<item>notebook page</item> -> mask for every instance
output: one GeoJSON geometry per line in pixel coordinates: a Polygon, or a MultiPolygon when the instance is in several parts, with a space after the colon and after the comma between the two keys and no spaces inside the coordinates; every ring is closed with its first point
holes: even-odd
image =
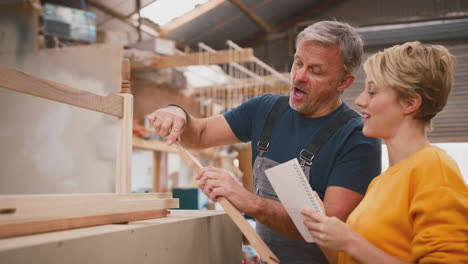
{"type": "Polygon", "coordinates": [[[303,223],[305,217],[300,213],[303,209],[308,208],[323,214],[319,201],[317,201],[308,181],[297,159],[294,159],[276,166],[269,169],[265,170],[266,175],[279,198],[297,228],[303,237],[307,242],[314,242],[313,238],[303,223]]]}

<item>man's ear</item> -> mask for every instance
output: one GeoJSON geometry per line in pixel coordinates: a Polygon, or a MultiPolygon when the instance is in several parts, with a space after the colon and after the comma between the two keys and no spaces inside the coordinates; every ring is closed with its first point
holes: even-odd
{"type": "Polygon", "coordinates": [[[422,102],[422,98],[418,93],[416,96],[408,98],[409,99],[404,100],[403,105],[403,106],[405,109],[404,113],[407,114],[414,114],[420,109],[422,102]]]}
{"type": "Polygon", "coordinates": [[[350,87],[355,79],[354,75],[350,74],[346,74],[338,83],[338,85],[337,90],[342,93],[343,92],[349,87],[350,87]]]}

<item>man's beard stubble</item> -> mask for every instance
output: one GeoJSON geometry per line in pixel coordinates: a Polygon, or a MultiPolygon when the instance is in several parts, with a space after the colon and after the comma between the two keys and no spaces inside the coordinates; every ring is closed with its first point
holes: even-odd
{"type": "Polygon", "coordinates": [[[337,95],[336,89],[328,89],[322,92],[317,95],[313,95],[311,89],[303,89],[303,84],[299,82],[294,81],[290,91],[294,92],[294,88],[295,86],[299,88],[304,91],[306,91],[309,93],[307,95],[309,100],[306,102],[294,108],[291,103],[291,97],[290,100],[290,105],[293,109],[306,116],[315,114],[317,112],[328,105],[337,95]],[[313,96],[313,99],[310,97],[313,96]]]}

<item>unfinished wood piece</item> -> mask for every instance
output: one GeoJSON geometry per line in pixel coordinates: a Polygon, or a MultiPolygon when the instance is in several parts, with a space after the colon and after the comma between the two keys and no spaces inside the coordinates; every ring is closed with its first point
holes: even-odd
{"type": "Polygon", "coordinates": [[[123,117],[118,120],[119,131],[119,135],[117,147],[117,155],[116,164],[117,168],[116,179],[116,193],[131,193],[131,167],[132,141],[133,111],[133,96],[130,94],[120,94],[124,99],[123,103],[124,107],[123,117]]]}
{"type": "MultiPolygon", "coordinates": [[[[250,225],[236,208],[224,197],[219,197],[217,200],[221,205],[229,216],[244,235],[248,240],[252,246],[257,252],[262,260],[267,263],[280,263],[279,259],[275,255],[253,229],[250,225]]],[[[182,158],[187,164],[191,169],[198,173],[203,167],[199,161],[192,155],[187,151],[176,141],[176,147],[177,147],[182,158]]]]}
{"type": "Polygon", "coordinates": [[[212,64],[224,64],[232,62],[246,62],[250,61],[253,56],[253,50],[250,48],[246,48],[237,52],[238,56],[236,58],[232,58],[232,56],[229,56],[230,52],[229,50],[223,50],[219,51],[215,54],[211,54],[207,52],[199,53],[190,53],[186,55],[161,56],[152,60],[152,62],[147,65],[132,65],[131,69],[134,71],[151,70],[169,67],[187,66],[194,65],[202,65],[199,60],[200,56],[204,57],[212,64]]]}
{"type": "Polygon", "coordinates": [[[134,136],[133,139],[133,148],[146,150],[155,151],[166,152],[177,153],[177,149],[175,146],[171,145],[171,146],[167,145],[167,143],[159,140],[147,140],[134,136]]]}
{"type": "Polygon", "coordinates": [[[161,153],[159,152],[153,152],[153,190],[154,192],[158,192],[162,191],[161,184],[161,172],[160,174],[161,168],[161,153]]]}
{"type": "Polygon", "coordinates": [[[63,84],[31,75],[27,73],[6,67],[0,65],[0,87],[43,98],[72,105],[91,110],[104,113],[122,118],[123,112],[123,100],[119,95],[111,93],[105,96],[99,95],[73,88],[63,84]]]}
{"type": "Polygon", "coordinates": [[[82,194],[74,195],[6,195],[0,196],[0,237],[6,237],[67,229],[90,226],[124,222],[161,217],[167,216],[167,208],[178,208],[179,204],[177,199],[169,198],[171,194],[164,193],[162,194],[98,194],[86,195],[82,194]]]}
{"type": "Polygon", "coordinates": [[[242,255],[240,241],[241,233],[225,212],[205,210],[171,210],[167,217],[133,222],[123,225],[106,225],[26,236],[0,239],[0,263],[16,264],[23,263],[46,264],[93,264],[166,263],[215,264],[240,264],[242,255]]]}
{"type": "Polygon", "coordinates": [[[130,63],[129,59],[123,59],[122,62],[122,76],[121,89],[120,93],[126,93],[131,94],[130,77],[130,63]]]}
{"type": "Polygon", "coordinates": [[[133,112],[133,97],[130,92],[130,65],[128,59],[124,59],[121,66],[122,84],[120,96],[123,98],[123,116],[118,120],[119,134],[117,146],[116,173],[115,185],[117,193],[131,193],[131,166],[132,144],[133,112]]]}
{"type": "Polygon", "coordinates": [[[78,217],[71,218],[34,221],[19,223],[15,223],[0,225],[0,238],[33,234],[56,231],[78,228],[119,223],[126,223],[131,221],[144,220],[165,217],[168,215],[169,211],[166,209],[160,209],[158,210],[141,211],[137,212],[121,213],[102,215],[78,217]]]}
{"type": "MultiPolygon", "coordinates": [[[[160,152],[179,153],[177,148],[173,145],[169,146],[166,142],[158,140],[147,140],[134,136],[133,139],[133,148],[160,152]]],[[[216,158],[220,149],[216,148],[207,148],[209,149],[194,150],[190,150],[198,156],[210,157],[211,158],[216,158]]]]}

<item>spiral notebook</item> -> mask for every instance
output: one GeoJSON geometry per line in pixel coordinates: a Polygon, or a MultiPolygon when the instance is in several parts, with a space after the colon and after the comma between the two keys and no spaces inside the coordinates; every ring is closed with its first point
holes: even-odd
{"type": "Polygon", "coordinates": [[[265,170],[266,175],[269,180],[279,199],[285,208],[300,233],[307,242],[314,242],[314,240],[307,228],[303,223],[305,217],[301,214],[301,210],[308,208],[320,213],[324,214],[319,202],[316,198],[310,185],[296,157],[295,159],[289,161],[276,166],[269,169],[265,170]]]}

